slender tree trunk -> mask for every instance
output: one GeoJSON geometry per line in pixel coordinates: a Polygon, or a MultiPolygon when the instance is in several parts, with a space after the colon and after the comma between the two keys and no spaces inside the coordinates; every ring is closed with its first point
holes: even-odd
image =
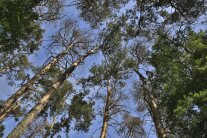
{"type": "Polygon", "coordinates": [[[33,138],[33,136],[35,133],[36,132],[32,132],[28,137],[29,138],[33,138]]]}
{"type": "Polygon", "coordinates": [[[47,138],[50,134],[50,132],[54,125],[56,120],[57,114],[55,114],[55,115],[52,122],[50,126],[47,130],[45,134],[44,138],[47,138]]]}
{"type": "Polygon", "coordinates": [[[145,92],[150,102],[151,114],[153,121],[155,125],[155,128],[157,132],[158,137],[161,138],[167,138],[167,136],[161,120],[161,116],[159,110],[156,98],[151,94],[150,93],[148,90],[149,89],[146,89],[145,92]]]}
{"type": "Polygon", "coordinates": [[[146,96],[145,102],[149,105],[151,116],[155,125],[156,132],[158,137],[161,138],[167,138],[167,135],[163,126],[161,119],[160,111],[159,110],[158,103],[156,99],[150,90],[148,89],[146,79],[137,69],[134,69],[135,73],[136,72],[140,79],[143,83],[143,90],[146,96]]]}
{"type": "Polygon", "coordinates": [[[4,73],[6,71],[11,68],[9,65],[4,66],[6,67],[0,68],[0,73],[4,73]]]}
{"type": "Polygon", "coordinates": [[[46,92],[41,99],[29,112],[21,121],[17,126],[17,127],[13,129],[11,133],[9,134],[8,138],[18,138],[22,136],[22,135],[25,131],[29,124],[33,122],[33,121],[36,117],[42,110],[46,105],[51,97],[54,95],[57,90],[61,85],[71,74],[82,61],[87,57],[95,52],[99,47],[95,47],[95,48],[91,50],[82,56],[76,61],[61,75],[60,76],[58,80],[51,86],[51,89],[46,92]]]}
{"type": "Polygon", "coordinates": [[[34,82],[38,80],[41,76],[43,74],[47,72],[51,67],[52,66],[61,58],[64,57],[71,48],[74,45],[72,44],[68,46],[66,50],[65,50],[55,57],[53,58],[51,62],[50,62],[45,66],[31,79],[25,84],[15,93],[5,101],[0,110],[0,120],[4,120],[8,113],[12,110],[15,105],[17,105],[18,98],[20,97],[27,92],[28,88],[33,85],[34,82]]]}
{"type": "Polygon", "coordinates": [[[134,129],[130,130],[130,138],[134,138],[133,134],[133,130],[134,129]]]}
{"type": "MultiPolygon", "coordinates": [[[[70,120],[69,116],[68,118],[66,118],[60,121],[62,122],[57,126],[56,126],[54,130],[53,128],[53,131],[51,135],[50,134],[50,138],[53,138],[56,133],[57,135],[57,133],[61,127],[64,127],[70,120]]],[[[48,136],[49,138],[49,135],[48,136]]]]}
{"type": "Polygon", "coordinates": [[[110,84],[110,80],[108,80],[107,89],[107,95],[105,105],[104,113],[103,117],[103,121],[101,133],[100,138],[106,138],[107,134],[108,125],[109,117],[109,109],[110,103],[111,93],[110,84]]]}

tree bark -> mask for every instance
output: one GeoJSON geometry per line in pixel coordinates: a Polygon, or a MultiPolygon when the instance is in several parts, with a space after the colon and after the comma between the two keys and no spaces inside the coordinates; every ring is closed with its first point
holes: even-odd
{"type": "Polygon", "coordinates": [[[77,60],[61,75],[60,76],[58,80],[52,85],[51,89],[46,92],[42,98],[29,112],[21,121],[17,126],[17,127],[13,129],[11,133],[9,134],[8,138],[18,138],[22,136],[22,135],[25,131],[28,125],[33,122],[33,121],[36,117],[42,110],[45,107],[49,100],[54,94],[61,85],[71,74],[82,61],[87,57],[95,52],[99,47],[95,47],[95,48],[91,50],[82,56],[77,60]]]}
{"type": "Polygon", "coordinates": [[[0,68],[0,73],[4,73],[6,71],[11,68],[9,65],[4,66],[6,67],[0,68]]]}
{"type": "Polygon", "coordinates": [[[107,86],[107,94],[105,106],[103,118],[103,122],[102,127],[100,138],[106,138],[107,134],[108,125],[109,117],[109,110],[111,95],[110,80],[109,78],[107,86]]]}
{"type": "Polygon", "coordinates": [[[134,70],[139,77],[140,79],[143,83],[143,90],[146,96],[145,102],[147,103],[150,109],[150,113],[152,118],[155,125],[156,132],[158,137],[161,138],[167,138],[167,135],[162,123],[161,118],[160,112],[159,110],[158,103],[155,97],[152,93],[147,87],[147,83],[146,81],[147,79],[136,69],[134,69],[134,70]]]}
{"type": "Polygon", "coordinates": [[[52,66],[61,58],[65,56],[70,49],[72,48],[73,44],[72,44],[68,46],[67,49],[62,52],[52,59],[52,61],[50,62],[45,66],[31,79],[25,84],[17,91],[10,97],[5,101],[0,110],[0,121],[5,119],[5,118],[10,111],[12,110],[15,105],[17,105],[18,98],[20,97],[27,92],[28,88],[33,85],[34,82],[38,80],[41,76],[43,74],[47,72],[51,67],[52,66]]]}

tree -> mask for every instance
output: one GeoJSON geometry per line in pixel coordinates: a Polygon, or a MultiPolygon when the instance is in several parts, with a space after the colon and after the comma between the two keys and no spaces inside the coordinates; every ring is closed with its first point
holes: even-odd
{"type": "Polygon", "coordinates": [[[15,121],[18,121],[19,117],[24,117],[8,137],[21,137],[24,133],[25,137],[48,137],[58,136],[61,131],[65,130],[67,136],[72,124],[77,131],[88,132],[91,122],[94,118],[93,109],[93,101],[87,98],[89,92],[93,92],[91,86],[98,92],[92,96],[103,102],[102,110],[99,112],[102,118],[103,122],[101,129],[101,137],[106,138],[109,126],[124,133],[117,131],[120,136],[131,137],[140,137],[145,136],[143,126],[146,120],[141,121],[139,117],[132,116],[127,110],[124,102],[129,94],[124,93],[125,85],[130,86],[128,76],[136,77],[140,79],[135,84],[133,89],[135,102],[139,110],[149,114],[154,124],[157,136],[162,138],[167,137],[207,137],[206,130],[207,123],[206,122],[206,74],[206,32],[196,32],[192,28],[196,26],[200,28],[206,24],[206,0],[138,0],[134,1],[130,0],[94,0],[90,1],[86,0],[69,1],[59,0],[0,0],[0,77],[5,78],[9,85],[14,86],[18,86],[18,90],[11,97],[4,101],[0,100],[0,137],[5,128],[2,123],[6,123],[6,117],[15,117],[15,121]],[[87,78],[80,81],[84,88],[77,94],[67,78],[73,74],[75,69],[89,56],[99,50],[103,51],[101,57],[103,60],[101,64],[96,64],[90,68],[90,74],[87,78]],[[67,13],[70,9],[64,6],[74,6],[80,15],[78,19],[86,21],[81,23],[88,24],[92,27],[85,31],[75,25],[79,22],[68,20],[62,24],[65,16],[61,13],[67,13]],[[46,47],[49,57],[42,66],[36,68],[30,59],[39,49],[43,50],[46,47]],[[50,24],[46,23],[56,23],[53,21],[58,21],[54,29],[60,28],[50,41],[51,43],[47,46],[42,42],[46,37],[43,32],[50,24]],[[125,111],[124,118],[120,119],[125,111]],[[130,44],[135,42],[135,46],[130,44]],[[41,130],[41,134],[36,131],[41,130]],[[40,44],[44,44],[43,48],[40,44]],[[43,120],[44,123],[39,123],[43,120]]]}
{"type": "Polygon", "coordinates": [[[54,21],[61,16],[61,12],[60,12],[63,8],[62,2],[59,0],[26,0],[23,2],[19,0],[1,0],[0,5],[1,10],[0,11],[1,15],[0,28],[0,44],[1,42],[0,51],[0,57],[1,61],[0,68],[0,76],[6,76],[7,80],[9,81],[9,85],[14,85],[16,81],[23,81],[27,75],[25,72],[32,68],[32,64],[29,61],[27,57],[38,51],[42,42],[44,29],[40,25],[45,21],[50,22],[51,20],[54,21]]]}
{"type": "Polygon", "coordinates": [[[90,22],[93,27],[98,27],[98,25],[102,22],[103,22],[108,18],[110,17],[113,11],[119,9],[126,4],[129,0],[116,0],[118,1],[109,0],[111,1],[107,0],[102,1],[98,0],[91,1],[85,0],[79,0],[74,4],[76,5],[79,10],[80,8],[81,13],[80,14],[83,19],[89,22],[90,22]]]}
{"type": "MultiPolygon", "coordinates": [[[[159,1],[155,0],[153,1],[143,0],[129,1],[131,0],[106,1],[102,1],[96,0],[88,2],[88,0],[81,0],[74,4],[77,8],[81,10],[81,16],[84,20],[89,22],[92,26],[97,27],[100,25],[104,25],[106,22],[111,21],[115,18],[119,18],[121,20],[125,19],[125,25],[122,30],[125,31],[130,38],[133,37],[143,36],[152,38],[153,40],[158,28],[165,28],[165,27],[169,30],[175,28],[172,26],[177,26],[181,24],[186,27],[195,23],[197,19],[206,13],[206,6],[205,8],[206,0],[193,0],[189,1],[177,0],[165,0],[159,1]],[[124,5],[130,5],[129,8],[125,8],[124,5]],[[121,10],[121,14],[117,13],[121,10]]],[[[202,22],[205,23],[206,20],[202,22]]]]}
{"type": "Polygon", "coordinates": [[[41,28],[39,23],[37,23],[38,17],[38,13],[34,12],[33,9],[36,4],[40,3],[40,1],[35,1],[27,0],[23,2],[18,0],[12,1],[2,0],[0,3],[0,19],[1,17],[0,26],[0,57],[1,61],[0,68],[0,76],[6,76],[9,82],[9,85],[13,85],[17,81],[22,81],[26,78],[27,74],[25,72],[26,70],[31,69],[32,65],[28,60],[28,56],[32,54],[33,52],[38,50],[40,43],[41,43],[43,30],[41,28]]]}
{"type": "Polygon", "coordinates": [[[156,132],[158,137],[161,138],[166,138],[167,136],[166,130],[165,129],[163,125],[161,113],[159,112],[161,112],[158,101],[157,100],[155,96],[155,93],[154,88],[149,88],[151,87],[153,86],[151,86],[149,87],[148,82],[149,84],[148,80],[150,79],[146,79],[136,68],[135,71],[139,77],[142,82],[142,88],[144,96],[143,98],[146,103],[148,107],[148,110],[150,114],[155,125],[156,132]]]}
{"type": "Polygon", "coordinates": [[[166,118],[165,123],[169,126],[173,133],[177,137],[206,137],[206,131],[205,127],[206,123],[206,119],[205,115],[206,113],[205,108],[206,98],[204,98],[206,95],[206,78],[203,76],[206,76],[206,58],[206,36],[205,32],[200,32],[196,33],[191,30],[187,30],[185,38],[181,42],[178,35],[176,41],[169,41],[173,39],[169,34],[165,34],[159,37],[156,43],[153,47],[153,51],[151,61],[152,64],[155,68],[157,79],[156,77],[157,85],[161,92],[160,99],[162,100],[161,105],[165,112],[166,110],[166,118]]]}
{"type": "MultiPolygon", "coordinates": [[[[52,85],[51,88],[56,87],[55,83],[59,85],[57,86],[58,88],[61,84],[67,77],[66,78],[64,76],[68,74],[72,73],[72,72],[77,66],[79,64],[88,56],[92,54],[97,50],[100,48],[103,49],[101,48],[105,47],[107,40],[112,33],[113,35],[113,31],[107,35],[106,33],[106,36],[103,36],[103,43],[98,46],[94,47],[94,49],[93,49],[81,56],[82,52],[86,51],[90,45],[88,44],[92,44],[83,37],[80,37],[81,35],[81,33],[79,31],[75,30],[74,31],[72,34],[68,34],[68,31],[70,31],[70,28],[64,27],[63,30],[63,37],[60,32],[59,32],[57,37],[54,37],[55,42],[53,47],[57,47],[61,44],[64,48],[64,46],[68,46],[68,40],[73,41],[75,44],[76,42],[76,47],[75,47],[67,54],[66,58],[62,61],[61,60],[61,64],[65,64],[66,65],[65,68],[62,68],[66,71],[62,75],[64,78],[59,78],[56,83],[55,81],[54,84],[55,86],[52,85]],[[74,61],[69,68],[66,66],[72,61],[70,60],[74,61]],[[75,37],[79,38],[79,36],[81,41],[79,43],[77,40],[77,43],[75,37]],[[75,58],[79,58],[79,59],[75,61],[74,60],[75,58]],[[71,57],[71,58],[68,57],[72,56],[71,57]],[[58,42],[58,46],[57,44],[58,42]],[[69,60],[70,62],[68,62],[69,60]],[[59,41],[60,40],[62,41],[59,41]]],[[[45,101],[47,102],[44,102],[44,98],[43,100],[42,98],[39,103],[43,103],[42,104],[38,105],[36,109],[39,107],[43,108],[48,101],[48,98],[46,93],[45,96],[47,99],[45,101]]],[[[50,96],[54,93],[55,89],[49,89],[51,93],[51,95],[49,92],[49,95],[50,96]]],[[[36,110],[35,114],[37,115],[41,110],[36,110]]],[[[70,25],[70,22],[67,22],[67,25],[70,25]]],[[[87,40],[90,39],[87,34],[87,40]]],[[[27,125],[30,123],[26,122],[26,126],[27,125]]],[[[32,120],[28,120],[31,121],[32,123],[32,120]]],[[[44,95],[43,93],[43,97],[44,97],[44,95]]],[[[27,119],[29,118],[24,118],[27,119]]],[[[35,107],[34,108],[35,110],[35,107]]],[[[34,113],[34,110],[33,111],[34,113]]]]}
{"type": "Polygon", "coordinates": [[[61,13],[60,11],[64,8],[63,7],[61,0],[26,0],[23,2],[19,0],[1,0],[0,5],[1,10],[0,11],[0,16],[2,20],[0,22],[0,77],[6,77],[8,84],[12,86],[16,85],[17,86],[22,85],[25,81],[29,79],[27,72],[32,70],[33,64],[29,61],[28,57],[39,50],[41,46],[43,38],[44,30],[42,26],[43,21],[46,22],[55,21],[57,18],[60,19],[61,13]],[[46,15],[51,15],[49,16],[46,15]]]}
{"type": "MultiPolygon", "coordinates": [[[[85,93],[78,93],[73,96],[70,104],[67,104],[64,109],[59,109],[60,113],[57,113],[57,110],[50,110],[50,112],[49,113],[53,113],[48,115],[47,114],[44,118],[44,114],[48,111],[44,109],[44,111],[40,113],[39,117],[32,123],[29,126],[24,135],[26,137],[46,137],[44,138],[57,136],[59,135],[61,131],[65,131],[65,134],[68,138],[68,133],[70,132],[71,126],[71,122],[73,122],[75,126],[74,130],[79,131],[87,132],[92,121],[94,117],[93,105],[93,101],[84,100],[84,99],[86,95],[85,93]],[[47,119],[51,116],[51,122],[47,119]],[[54,113],[52,112],[55,112],[55,116],[51,115],[54,113]]],[[[53,100],[50,100],[51,104],[47,105],[47,107],[52,107],[49,105],[53,104],[57,106],[60,104],[56,104],[53,100]]],[[[57,102],[61,103],[64,101],[59,101],[57,102]]],[[[52,98],[55,98],[55,94],[54,97],[52,98]]],[[[64,102],[66,101],[65,99],[64,102]]]]}
{"type": "Polygon", "coordinates": [[[84,99],[87,93],[82,93],[82,92],[74,96],[72,100],[68,110],[69,110],[69,114],[71,118],[75,119],[75,130],[80,131],[88,132],[89,128],[90,124],[91,126],[92,120],[93,120],[95,116],[94,115],[93,104],[94,106],[94,101],[90,100],[89,101],[85,100],[84,99]],[[77,108],[78,107],[80,108],[77,108]]]}
{"type": "MultiPolygon", "coordinates": [[[[86,132],[91,124],[91,122],[93,118],[93,102],[91,101],[86,101],[85,98],[86,94],[80,93],[76,94],[76,92],[73,88],[71,83],[67,80],[65,80],[63,84],[49,100],[47,104],[42,110],[32,123],[29,126],[26,130],[24,135],[27,137],[31,136],[34,137],[49,137],[49,136],[53,137],[59,133],[60,135],[60,132],[65,130],[65,134],[68,135],[70,131],[71,125],[75,123],[75,128],[74,130],[86,132]],[[72,101],[70,97],[73,95],[72,101]],[[71,122],[75,119],[74,123],[71,122]],[[68,101],[71,100],[71,103],[68,101]],[[37,132],[40,131],[40,133],[37,132]],[[76,107],[81,107],[79,108],[76,107]]],[[[29,103],[34,102],[34,104],[39,100],[41,99],[45,92],[49,90],[54,82],[58,79],[56,78],[64,72],[60,70],[60,66],[55,66],[51,67],[51,69],[39,79],[38,83],[35,84],[37,90],[37,85],[39,85],[38,88],[39,92],[32,92],[25,100],[29,102],[29,103]]]]}
{"type": "Polygon", "coordinates": [[[40,26],[41,20],[48,20],[48,21],[57,19],[57,17],[59,17],[61,13],[60,12],[62,8],[63,10],[63,5],[61,1],[59,0],[24,0],[26,1],[17,0],[11,1],[13,0],[1,0],[0,5],[0,10],[1,8],[0,15],[1,20],[0,23],[0,44],[1,42],[0,52],[7,52],[11,54],[12,53],[19,49],[33,53],[33,51],[37,50],[41,41],[43,30],[40,26]]]}
{"type": "Polygon", "coordinates": [[[42,137],[44,134],[44,127],[48,125],[49,125],[48,122],[43,119],[39,119],[35,120],[30,126],[28,126],[26,133],[22,136],[25,137],[34,138],[35,136],[42,137]]]}
{"type": "MultiPolygon", "coordinates": [[[[205,9],[205,2],[197,1],[193,1],[190,3],[186,1],[176,1],[172,0],[168,1],[139,1],[137,0],[134,7],[131,8],[124,11],[123,14],[119,15],[116,12],[117,9],[122,9],[122,6],[115,7],[116,10],[106,10],[115,8],[110,5],[105,5],[99,8],[92,8],[93,4],[98,6],[99,2],[95,1],[90,4],[87,4],[87,1],[82,2],[83,5],[79,6],[80,10],[82,8],[89,7],[85,9],[81,16],[91,23],[93,25],[97,25],[104,22],[103,20],[109,18],[109,22],[112,20],[118,24],[122,23],[122,35],[125,39],[130,41],[136,38],[140,41],[144,41],[142,37],[148,38],[144,40],[151,40],[155,39],[157,34],[161,34],[161,32],[165,29],[172,33],[180,33],[181,36],[185,34],[181,31],[177,31],[179,27],[184,28],[194,23],[201,15],[205,14],[205,10],[197,10],[200,8],[205,9]],[[108,13],[101,17],[99,16],[99,12],[105,9],[108,13]],[[171,12],[166,8],[172,9],[172,12],[171,12]],[[93,17],[92,21],[90,20],[91,18],[89,17],[93,17]],[[187,5],[184,7],[181,5],[187,5]],[[173,30],[175,25],[175,31],[173,30]],[[96,19],[95,17],[100,17],[96,19]],[[180,23],[182,26],[180,27],[180,23]]],[[[135,67],[135,70],[139,77],[142,81],[143,85],[142,85],[145,90],[147,97],[145,101],[150,108],[150,111],[155,111],[151,115],[157,129],[157,133],[159,137],[166,137],[165,127],[162,121],[161,109],[157,108],[160,101],[155,98],[159,98],[157,94],[159,89],[153,88],[155,82],[153,82],[149,79],[154,79],[152,75],[154,75],[147,70],[146,74],[139,70],[140,67],[138,62],[138,71],[135,67]],[[150,75],[146,78],[145,75],[150,75]]],[[[116,5],[121,5],[125,3],[122,1],[116,5]]]]}
{"type": "Polygon", "coordinates": [[[41,39],[42,34],[41,33],[42,31],[39,25],[40,24],[35,23],[38,19],[38,13],[32,10],[35,6],[41,2],[41,0],[31,1],[33,0],[27,0],[23,2],[19,0],[12,1],[10,0],[1,0],[1,16],[0,27],[1,25],[0,31],[1,29],[0,36],[0,41],[1,45],[0,52],[4,51],[13,52],[18,49],[22,47],[24,47],[27,49],[31,49],[35,50],[38,46],[41,39]],[[26,43],[26,48],[24,45],[24,43],[26,43]]]}
{"type": "Polygon", "coordinates": [[[42,98],[29,112],[22,120],[14,130],[10,133],[8,137],[13,138],[13,137],[17,137],[21,136],[24,132],[26,128],[35,118],[42,110],[48,102],[49,99],[53,96],[56,91],[62,84],[71,74],[80,63],[87,57],[95,52],[100,47],[96,47],[86,53],[77,60],[68,68],[67,69],[63,74],[61,74],[57,81],[54,83],[53,84],[51,88],[44,94],[42,98]]]}
{"type": "Polygon", "coordinates": [[[84,79],[81,80],[82,83],[87,85],[91,87],[99,87],[98,90],[97,94],[95,94],[95,97],[102,100],[104,104],[103,107],[99,107],[102,109],[100,112],[102,119],[102,123],[100,135],[101,138],[106,138],[108,134],[108,130],[110,126],[111,127],[113,128],[118,132],[117,130],[120,125],[116,119],[116,117],[123,113],[127,112],[126,107],[123,103],[127,98],[126,93],[122,92],[125,87],[125,81],[128,77],[128,75],[129,71],[125,65],[126,65],[127,51],[126,49],[122,48],[120,39],[119,34],[120,36],[120,30],[117,29],[114,35],[114,39],[110,39],[109,44],[113,44],[107,49],[103,49],[104,59],[100,65],[94,65],[90,70],[91,74],[88,78],[84,79]]]}
{"type": "MultiPolygon", "coordinates": [[[[64,50],[51,59],[49,62],[44,65],[43,66],[33,77],[29,80],[18,90],[10,97],[5,101],[3,105],[1,105],[0,120],[3,120],[6,116],[14,107],[17,103],[18,99],[23,95],[27,93],[28,89],[36,82],[38,81],[43,74],[47,73],[48,70],[53,66],[62,58],[68,54],[71,49],[73,49],[74,45],[80,45],[76,47],[80,47],[81,43],[85,43],[87,42],[83,40],[86,38],[84,38],[85,36],[78,35],[81,31],[79,30],[73,21],[69,20],[67,20],[64,25],[63,28],[67,28],[67,31],[67,32],[61,32],[62,28],[61,29],[59,33],[55,36],[54,41],[55,42],[51,43],[55,45],[59,43],[63,44],[61,45],[64,50]],[[68,35],[69,38],[64,38],[64,39],[68,39],[71,40],[66,43],[62,42],[57,42],[62,39],[63,39],[62,37],[63,34],[61,33],[68,33],[69,37],[68,35]]],[[[65,31],[66,31],[66,30],[62,30],[65,31]]],[[[67,40],[63,40],[65,41],[67,40]]]]}
{"type": "MultiPolygon", "coordinates": [[[[135,100],[136,102],[141,98],[143,101],[145,105],[144,106],[148,111],[149,112],[155,126],[156,132],[158,137],[161,138],[166,138],[167,136],[166,130],[165,129],[163,125],[160,107],[159,106],[159,102],[157,98],[157,92],[156,88],[154,88],[153,72],[149,71],[146,71],[144,75],[146,61],[149,55],[149,52],[146,47],[141,44],[135,42],[133,47],[131,49],[131,53],[132,61],[128,63],[129,66],[133,68],[134,72],[138,75],[140,82],[140,84],[136,84],[135,91],[135,100]]],[[[148,66],[146,69],[149,68],[148,66]]]]}
{"type": "Polygon", "coordinates": [[[143,138],[141,137],[145,136],[145,132],[143,126],[143,121],[138,117],[132,116],[128,114],[125,114],[123,118],[123,120],[121,124],[121,127],[119,129],[120,133],[123,134],[124,137],[133,138],[140,138],[138,137],[143,138]]]}
{"type": "Polygon", "coordinates": [[[41,2],[37,5],[36,6],[34,10],[34,11],[38,13],[39,17],[39,21],[42,22],[52,22],[62,20],[63,16],[64,18],[63,12],[64,8],[68,7],[69,6],[71,5],[69,5],[67,6],[67,1],[61,0],[41,0],[41,2]]]}

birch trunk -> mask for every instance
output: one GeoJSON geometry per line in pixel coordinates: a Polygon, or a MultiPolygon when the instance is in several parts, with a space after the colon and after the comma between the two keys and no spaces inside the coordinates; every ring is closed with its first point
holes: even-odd
{"type": "Polygon", "coordinates": [[[110,84],[110,80],[108,80],[107,89],[107,94],[105,106],[103,120],[102,128],[100,138],[106,138],[108,126],[109,116],[109,109],[110,103],[111,93],[110,84]]]}
{"type": "Polygon", "coordinates": [[[52,61],[45,66],[31,79],[25,84],[17,91],[10,97],[8,98],[2,106],[0,110],[0,121],[5,119],[5,118],[10,111],[12,110],[15,105],[17,105],[18,98],[20,97],[27,92],[28,88],[33,85],[33,83],[37,81],[41,76],[43,74],[47,72],[51,67],[52,66],[61,58],[65,56],[70,49],[72,48],[73,44],[71,44],[71,45],[67,47],[67,49],[62,52],[58,55],[52,59],[52,61]]]}
{"type": "Polygon", "coordinates": [[[151,116],[155,125],[156,132],[158,137],[161,138],[167,138],[167,135],[163,126],[161,119],[160,111],[159,110],[158,103],[156,99],[150,90],[147,88],[146,79],[137,69],[134,69],[135,73],[136,72],[140,79],[143,83],[143,90],[146,96],[146,100],[148,101],[144,101],[149,105],[151,116]]]}
{"type": "Polygon", "coordinates": [[[87,57],[95,52],[99,47],[95,47],[95,48],[91,50],[85,54],[76,61],[61,75],[60,76],[58,80],[53,84],[50,90],[48,90],[38,103],[32,108],[29,112],[21,121],[17,126],[17,127],[13,129],[11,133],[9,134],[8,138],[18,138],[22,136],[22,135],[25,131],[29,124],[33,122],[33,121],[36,117],[42,110],[45,107],[49,100],[61,85],[71,74],[82,61],[87,57]]]}

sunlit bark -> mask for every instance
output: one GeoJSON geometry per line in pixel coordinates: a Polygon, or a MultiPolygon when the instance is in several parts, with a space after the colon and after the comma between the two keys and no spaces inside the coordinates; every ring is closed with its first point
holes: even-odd
{"type": "Polygon", "coordinates": [[[18,138],[22,136],[29,124],[33,122],[33,121],[36,117],[42,110],[46,105],[51,97],[57,92],[57,90],[61,85],[71,74],[82,61],[87,57],[95,52],[99,47],[95,47],[95,48],[91,50],[82,56],[76,61],[61,75],[60,76],[58,80],[52,85],[50,90],[45,93],[41,99],[29,112],[22,120],[17,126],[17,127],[13,129],[13,131],[9,134],[8,138],[18,138]]]}
{"type": "Polygon", "coordinates": [[[6,67],[0,68],[0,73],[4,73],[6,71],[11,68],[9,65],[4,66],[6,67]]]}
{"type": "Polygon", "coordinates": [[[136,69],[134,69],[134,70],[139,77],[140,79],[143,83],[143,92],[145,93],[146,97],[145,102],[148,104],[151,115],[152,118],[155,125],[156,132],[158,137],[161,138],[167,138],[167,136],[161,120],[161,117],[159,109],[158,103],[156,99],[152,93],[148,88],[146,83],[146,78],[136,69]]]}
{"type": "Polygon", "coordinates": [[[109,110],[111,95],[110,80],[108,80],[107,89],[107,95],[105,103],[105,107],[104,111],[103,120],[102,128],[100,138],[106,138],[108,126],[109,116],[109,110]]]}
{"type": "Polygon", "coordinates": [[[25,84],[17,91],[10,97],[7,99],[1,107],[0,112],[0,120],[6,119],[5,118],[10,111],[17,105],[18,99],[20,97],[26,93],[29,88],[30,87],[40,78],[42,74],[46,73],[51,67],[52,66],[61,58],[65,56],[70,49],[72,48],[73,44],[72,44],[68,46],[67,49],[62,52],[52,59],[52,61],[51,61],[46,65],[31,79],[25,84]]]}

